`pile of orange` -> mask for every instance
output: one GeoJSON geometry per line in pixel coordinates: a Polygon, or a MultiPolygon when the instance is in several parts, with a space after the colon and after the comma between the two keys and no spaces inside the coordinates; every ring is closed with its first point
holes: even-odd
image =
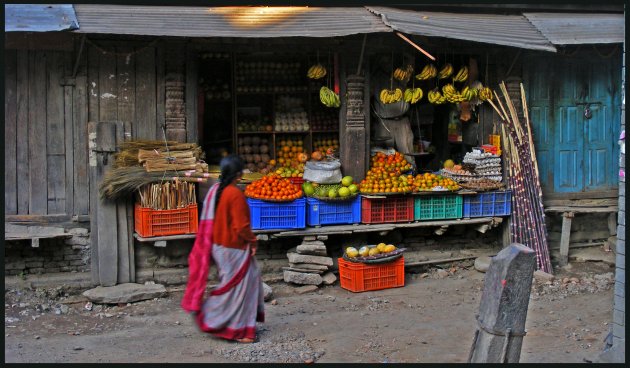
{"type": "Polygon", "coordinates": [[[280,167],[289,167],[293,164],[299,164],[301,159],[300,154],[305,153],[304,143],[302,139],[298,137],[284,137],[278,141],[277,140],[276,155],[277,162],[280,167]]]}
{"type": "Polygon", "coordinates": [[[412,191],[413,176],[401,174],[410,170],[412,165],[398,152],[389,156],[380,152],[371,157],[371,164],[365,179],[360,182],[360,191],[367,194],[372,193],[404,193],[412,191]]]}
{"type": "Polygon", "coordinates": [[[456,182],[449,178],[443,177],[443,176],[431,173],[425,173],[423,174],[419,174],[413,179],[413,183],[414,191],[429,191],[438,186],[450,190],[457,190],[461,188],[456,182]]]}
{"type": "Polygon", "coordinates": [[[283,200],[287,201],[297,199],[303,197],[303,192],[300,186],[292,184],[289,179],[283,178],[276,174],[270,174],[246,186],[245,195],[250,198],[268,200],[283,200]]]}

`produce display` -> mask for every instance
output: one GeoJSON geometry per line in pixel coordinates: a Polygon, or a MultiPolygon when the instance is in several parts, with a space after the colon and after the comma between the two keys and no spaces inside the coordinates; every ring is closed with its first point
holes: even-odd
{"type": "Polygon", "coordinates": [[[307,72],[307,77],[311,79],[320,79],[327,75],[327,71],[326,69],[322,64],[318,63],[309,68],[307,72]]]}
{"type": "Polygon", "coordinates": [[[504,188],[504,184],[502,182],[488,179],[480,178],[472,179],[459,185],[463,188],[473,190],[492,190],[504,188]]]}
{"type": "Polygon", "coordinates": [[[371,163],[365,179],[361,181],[360,188],[361,193],[402,193],[411,192],[412,188],[411,175],[403,175],[404,172],[408,172],[412,168],[410,163],[406,161],[403,155],[398,152],[388,155],[382,152],[377,152],[371,159],[371,163]]]}
{"type": "Polygon", "coordinates": [[[414,191],[420,192],[425,191],[454,191],[460,189],[458,183],[451,179],[438,174],[430,173],[425,173],[423,174],[419,174],[413,179],[412,184],[414,191]]]}
{"type": "Polygon", "coordinates": [[[257,116],[247,115],[243,114],[239,114],[239,120],[237,124],[237,131],[242,132],[273,132],[273,127],[271,124],[271,120],[269,117],[265,116],[261,118],[257,116]]]}
{"type": "Polygon", "coordinates": [[[324,155],[330,152],[334,152],[338,151],[339,147],[339,141],[336,134],[330,134],[328,135],[324,135],[318,136],[313,139],[313,152],[317,151],[324,155]]]}
{"type": "Polygon", "coordinates": [[[351,176],[344,176],[340,184],[321,184],[310,182],[306,182],[302,184],[302,188],[305,195],[307,196],[319,198],[331,198],[329,199],[339,198],[352,197],[359,193],[358,187],[351,176]]]}
{"type": "Polygon", "coordinates": [[[337,131],[339,126],[339,119],[338,112],[334,110],[320,110],[318,111],[313,111],[311,118],[311,125],[313,130],[318,131],[337,131]]]}
{"type": "Polygon", "coordinates": [[[345,250],[345,255],[349,258],[367,257],[380,255],[383,256],[388,256],[399,249],[395,245],[391,244],[380,243],[375,246],[363,246],[358,249],[354,247],[347,247],[345,250]]]}
{"type": "Polygon", "coordinates": [[[302,197],[303,193],[302,189],[297,186],[292,184],[290,180],[281,177],[275,174],[269,174],[258,180],[257,180],[246,186],[245,191],[245,195],[250,198],[266,200],[283,201],[291,201],[302,197]]]}
{"type": "Polygon", "coordinates": [[[230,86],[229,81],[224,80],[220,78],[215,79],[210,81],[200,77],[200,88],[205,92],[205,96],[206,100],[211,101],[217,100],[221,101],[225,101],[230,100],[231,96],[230,86]]]}
{"type": "Polygon", "coordinates": [[[275,173],[283,177],[302,177],[304,170],[304,164],[308,159],[308,155],[305,150],[303,139],[298,136],[286,136],[277,141],[276,154],[277,167],[275,173]]]}
{"type": "Polygon", "coordinates": [[[418,88],[406,88],[403,94],[404,101],[414,104],[418,102],[423,96],[423,92],[422,89],[418,88]]]}
{"type": "Polygon", "coordinates": [[[330,107],[336,107],[336,108],[340,107],[340,98],[338,94],[337,94],[329,88],[323,85],[320,89],[320,100],[325,106],[330,107]]]}
{"type": "Polygon", "coordinates": [[[488,152],[481,152],[476,150],[465,154],[462,165],[453,165],[449,167],[445,166],[441,171],[442,175],[450,178],[458,182],[460,186],[466,189],[476,189],[480,190],[499,189],[502,185],[501,157],[488,152]]]}
{"type": "Polygon", "coordinates": [[[248,170],[252,172],[258,172],[265,173],[272,169],[270,147],[268,138],[258,136],[257,134],[252,136],[243,136],[238,138],[238,152],[240,156],[244,161],[248,170]]]}
{"type": "Polygon", "coordinates": [[[274,122],[275,130],[281,132],[286,132],[299,131],[297,132],[308,131],[310,128],[307,113],[303,106],[303,100],[300,98],[288,96],[279,96],[276,102],[275,111],[275,118],[274,122]]]}
{"type": "Polygon", "coordinates": [[[267,93],[272,92],[276,93],[297,92],[304,92],[308,90],[308,86],[304,85],[304,80],[302,72],[302,66],[300,62],[278,62],[256,61],[239,61],[236,63],[235,78],[237,86],[235,90],[239,93],[267,93]]]}

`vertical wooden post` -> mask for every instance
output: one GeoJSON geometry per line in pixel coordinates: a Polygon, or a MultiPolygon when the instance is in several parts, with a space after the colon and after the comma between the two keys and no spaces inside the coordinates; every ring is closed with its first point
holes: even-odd
{"type": "Polygon", "coordinates": [[[521,244],[513,243],[493,257],[485,278],[477,321],[478,323],[468,361],[474,363],[519,363],[522,342],[525,332],[525,325],[533,275],[536,264],[535,251],[521,244]]]}
{"type": "Polygon", "coordinates": [[[572,220],[574,216],[574,212],[564,212],[562,216],[563,216],[562,228],[560,244],[560,255],[559,266],[565,266],[568,262],[568,258],[570,239],[572,220]]]}
{"type": "Polygon", "coordinates": [[[352,176],[356,181],[360,181],[365,177],[366,171],[366,164],[365,159],[367,150],[366,139],[366,131],[364,105],[364,77],[359,75],[349,75],[346,80],[347,82],[347,99],[346,112],[345,133],[341,139],[341,146],[344,147],[341,159],[343,174],[352,176]]]}

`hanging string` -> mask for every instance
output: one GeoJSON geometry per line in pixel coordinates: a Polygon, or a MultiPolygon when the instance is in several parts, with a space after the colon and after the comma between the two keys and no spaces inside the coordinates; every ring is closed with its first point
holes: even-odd
{"type": "Polygon", "coordinates": [[[390,90],[393,90],[393,77],[394,57],[394,53],[392,50],[391,56],[391,60],[390,77],[390,90]]]}
{"type": "Polygon", "coordinates": [[[86,42],[88,43],[104,54],[119,56],[125,56],[129,57],[144,51],[149,48],[153,47],[162,39],[155,39],[145,46],[142,47],[131,52],[118,52],[106,50],[97,44],[92,41],[88,38],[85,38],[86,42]]]}

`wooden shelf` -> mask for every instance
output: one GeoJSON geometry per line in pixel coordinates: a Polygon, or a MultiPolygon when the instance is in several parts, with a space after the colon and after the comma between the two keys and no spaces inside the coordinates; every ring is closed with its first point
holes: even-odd
{"type": "Polygon", "coordinates": [[[239,135],[252,134],[272,134],[276,132],[262,131],[237,131],[238,136],[239,135]]]}
{"type": "Polygon", "coordinates": [[[162,236],[152,237],[146,238],[141,236],[136,232],[134,232],[134,237],[140,242],[152,243],[156,247],[165,247],[168,241],[173,241],[189,239],[195,239],[197,234],[186,234],[166,236],[162,236]]]}

